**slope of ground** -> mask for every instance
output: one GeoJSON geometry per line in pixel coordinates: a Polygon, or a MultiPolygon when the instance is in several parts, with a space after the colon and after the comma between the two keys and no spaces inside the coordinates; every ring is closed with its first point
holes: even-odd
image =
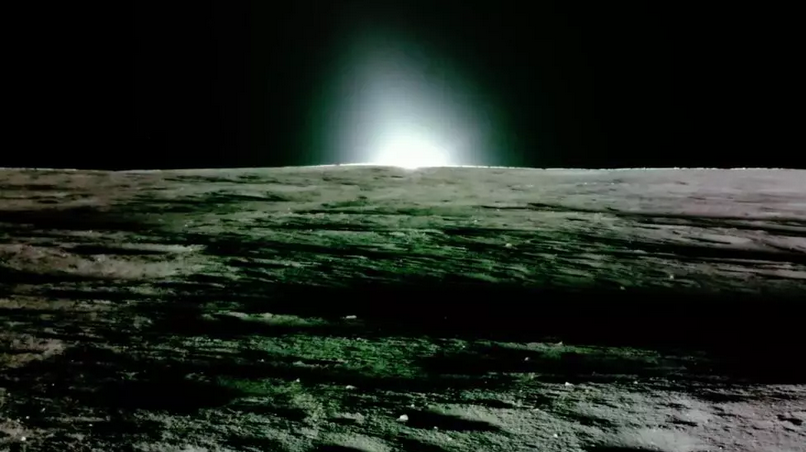
{"type": "Polygon", "coordinates": [[[416,170],[350,166],[266,169],[110,172],[0,169],[0,450],[267,451],[803,451],[806,440],[806,372],[800,363],[802,303],[806,289],[806,172],[778,170],[634,170],[602,171],[453,168],[416,170]]]}

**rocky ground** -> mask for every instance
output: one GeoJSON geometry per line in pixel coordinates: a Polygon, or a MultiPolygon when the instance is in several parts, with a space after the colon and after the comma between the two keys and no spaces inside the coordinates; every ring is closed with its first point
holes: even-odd
{"type": "Polygon", "coordinates": [[[806,172],[778,170],[634,170],[602,171],[453,168],[416,170],[346,166],[267,169],[110,172],[0,169],[0,451],[429,451],[583,451],[587,452],[706,451],[806,452],[806,371],[802,364],[802,305],[806,288],[806,172]]]}

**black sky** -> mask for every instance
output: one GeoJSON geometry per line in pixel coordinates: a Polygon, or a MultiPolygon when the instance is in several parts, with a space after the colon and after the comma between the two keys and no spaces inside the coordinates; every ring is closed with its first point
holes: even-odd
{"type": "Polygon", "coordinates": [[[254,2],[247,7],[238,2],[202,2],[190,8],[137,4],[135,20],[137,35],[135,61],[136,147],[161,156],[176,156],[174,161],[156,159],[154,165],[268,166],[323,163],[316,151],[308,151],[304,124],[309,93],[316,89],[317,71],[324,71],[343,34],[379,23],[406,31],[457,59],[501,99],[510,125],[497,140],[502,158],[496,163],[532,166],[618,166],[661,163],[657,157],[673,152],[673,79],[672,44],[662,10],[643,1],[621,2],[616,5],[574,7],[568,1],[529,4],[446,1],[356,1],[326,2],[309,0],[293,2],[293,7],[279,8],[270,2],[254,2]]]}
{"type": "Polygon", "coordinates": [[[349,37],[367,29],[395,30],[415,40],[423,52],[446,57],[489,99],[495,99],[496,129],[485,149],[490,164],[545,167],[703,166],[786,166],[790,161],[782,153],[742,158],[698,141],[696,134],[708,128],[701,110],[715,103],[699,96],[697,63],[707,63],[707,52],[698,53],[680,18],[686,15],[658,2],[623,0],[612,2],[479,2],[452,0],[372,1],[367,0],[270,2],[223,1],[140,1],[100,16],[97,7],[64,7],[64,20],[53,10],[42,22],[43,37],[33,46],[39,54],[24,54],[22,60],[35,67],[31,99],[18,114],[35,122],[37,133],[26,143],[39,151],[3,154],[0,166],[29,166],[107,168],[147,168],[277,166],[333,163],[334,156],[325,151],[329,140],[312,119],[329,106],[315,100],[342,59],[349,37]]]}

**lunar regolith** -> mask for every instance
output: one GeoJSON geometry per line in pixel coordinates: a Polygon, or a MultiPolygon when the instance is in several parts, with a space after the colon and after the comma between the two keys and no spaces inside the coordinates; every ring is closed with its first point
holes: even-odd
{"type": "Polygon", "coordinates": [[[414,170],[366,166],[296,168],[114,172],[17,169],[0,170],[0,450],[53,451],[366,451],[479,451],[680,452],[737,451],[793,452],[806,450],[806,370],[802,362],[803,304],[806,292],[806,170],[540,170],[489,168],[430,168],[414,170]]]}

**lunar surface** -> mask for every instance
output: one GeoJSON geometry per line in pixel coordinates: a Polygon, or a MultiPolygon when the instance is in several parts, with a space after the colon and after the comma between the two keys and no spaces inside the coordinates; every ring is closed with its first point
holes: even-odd
{"type": "Polygon", "coordinates": [[[432,168],[413,170],[365,165],[299,168],[117,172],[16,169],[0,170],[0,451],[353,452],[555,451],[574,452],[806,452],[806,370],[802,352],[806,287],[806,170],[538,170],[503,168],[432,168]]]}

